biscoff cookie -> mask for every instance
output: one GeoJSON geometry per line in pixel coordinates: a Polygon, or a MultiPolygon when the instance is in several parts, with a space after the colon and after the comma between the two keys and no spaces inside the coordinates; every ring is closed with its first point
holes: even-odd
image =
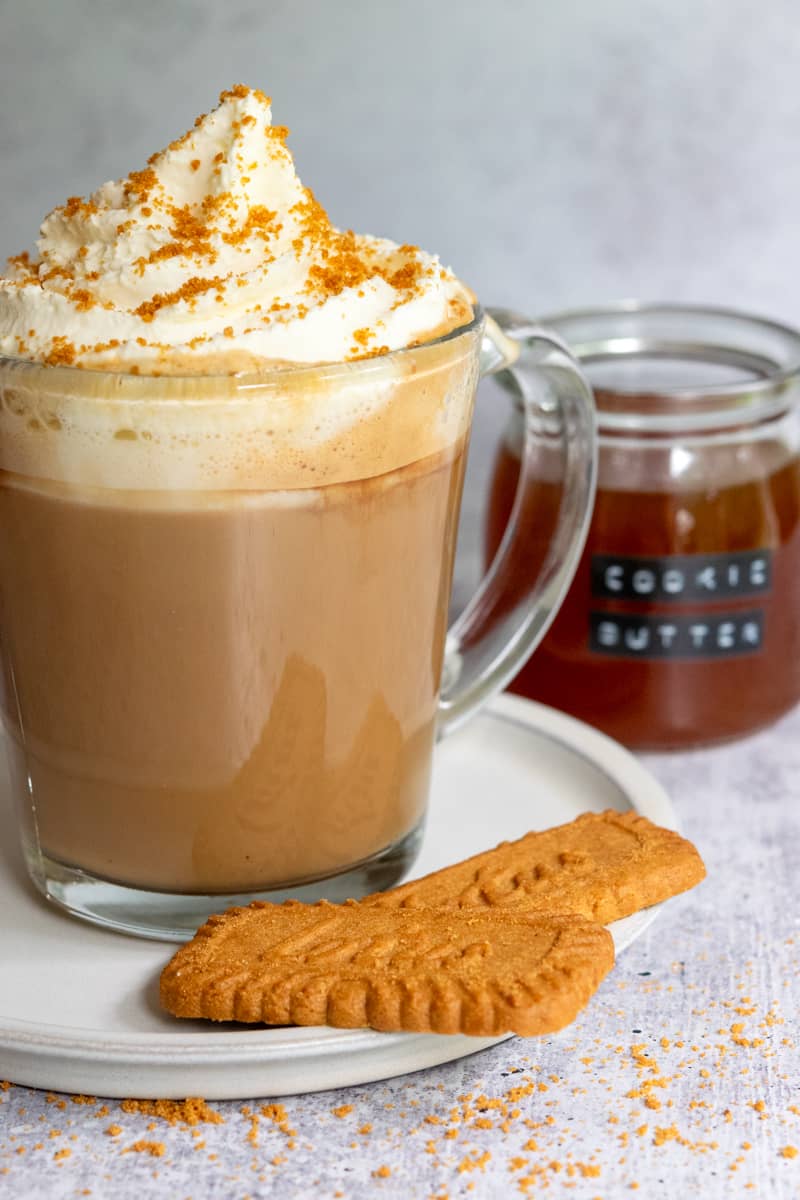
{"type": "Polygon", "coordinates": [[[279,1025],[328,1025],[346,1028],[368,1026],[381,1031],[460,1033],[483,1037],[514,1033],[526,1036],[551,1033],[573,1021],[614,963],[613,940],[606,929],[578,917],[486,911],[385,910],[351,901],[339,906],[323,901],[313,906],[290,901],[280,905],[259,902],[212,917],[169,963],[161,975],[161,1004],[175,1016],[279,1025]]]}
{"type": "Polygon", "coordinates": [[[605,925],[691,888],[705,877],[705,867],[694,845],[675,832],[656,825],[633,811],[608,810],[600,813],[586,813],[569,823],[540,832],[534,832],[386,892],[369,895],[360,903],[385,909],[422,907],[453,909],[476,908],[576,914],[605,925]]]}

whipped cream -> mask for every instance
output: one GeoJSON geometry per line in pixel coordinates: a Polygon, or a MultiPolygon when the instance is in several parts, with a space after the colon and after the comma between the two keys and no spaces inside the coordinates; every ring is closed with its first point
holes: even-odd
{"type": "Polygon", "coordinates": [[[318,363],[360,359],[423,342],[467,323],[472,315],[472,294],[437,258],[411,246],[336,229],[311,192],[300,183],[285,141],[287,129],[272,125],[270,101],[263,93],[240,86],[222,94],[218,108],[197,120],[193,129],[150,159],[147,168],[100,187],[87,201],[73,197],[43,220],[36,259],[24,253],[10,260],[8,276],[0,279],[0,354],[46,363],[144,373],[203,374],[257,369],[262,363],[318,363]]]}

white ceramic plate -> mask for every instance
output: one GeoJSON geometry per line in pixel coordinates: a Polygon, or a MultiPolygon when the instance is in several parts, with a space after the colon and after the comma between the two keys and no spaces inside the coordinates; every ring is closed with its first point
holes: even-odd
{"type": "MultiPolygon", "coordinates": [[[[158,1010],[158,973],[174,951],[174,945],[136,939],[92,927],[48,905],[29,884],[18,854],[7,794],[0,801],[0,1077],[30,1086],[113,1097],[178,1098],[195,1095],[218,1099],[295,1094],[375,1081],[462,1057],[504,1039],[310,1028],[251,1029],[175,1020],[158,1010]]],[[[510,696],[500,696],[487,711],[437,747],[428,830],[414,874],[421,875],[525,832],[567,822],[586,809],[632,808],[660,824],[675,828],[675,816],[667,795],[645,768],[619,745],[581,723],[545,707],[510,696]]],[[[629,945],[653,919],[657,910],[650,909],[612,925],[617,952],[629,945]]]]}

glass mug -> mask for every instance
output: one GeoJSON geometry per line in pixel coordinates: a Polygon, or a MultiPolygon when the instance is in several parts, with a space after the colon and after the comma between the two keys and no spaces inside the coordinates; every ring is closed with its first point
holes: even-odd
{"type": "Polygon", "coordinates": [[[152,377],[1,360],[0,367],[0,638],[3,713],[13,794],[29,876],[46,897],[87,920],[146,937],[184,939],[213,911],[259,898],[341,899],[390,886],[408,870],[420,845],[434,744],[508,682],[545,632],[571,580],[585,539],[596,477],[592,392],[560,342],[519,317],[476,311],[471,324],[424,344],[352,363],[275,368],[257,375],[152,377]],[[522,595],[510,588],[520,547],[516,511],[491,569],[462,616],[446,630],[459,507],[475,389],[481,374],[511,370],[521,392],[531,444],[543,435],[562,442],[565,481],[560,519],[538,578],[522,595]]]}

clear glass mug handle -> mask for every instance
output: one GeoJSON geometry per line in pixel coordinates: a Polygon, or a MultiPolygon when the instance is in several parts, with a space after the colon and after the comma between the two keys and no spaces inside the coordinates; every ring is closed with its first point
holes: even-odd
{"type": "Polygon", "coordinates": [[[447,633],[437,733],[442,737],[454,729],[511,680],[544,636],[572,580],[586,540],[595,492],[597,460],[595,411],[591,388],[559,338],[509,310],[489,309],[479,363],[481,377],[506,370],[512,374],[524,415],[523,451],[516,494],[509,522],[493,563],[473,597],[447,633]],[[520,515],[526,490],[535,479],[536,444],[544,437],[561,439],[563,475],[559,518],[544,563],[526,591],[519,596],[520,515]]]}

